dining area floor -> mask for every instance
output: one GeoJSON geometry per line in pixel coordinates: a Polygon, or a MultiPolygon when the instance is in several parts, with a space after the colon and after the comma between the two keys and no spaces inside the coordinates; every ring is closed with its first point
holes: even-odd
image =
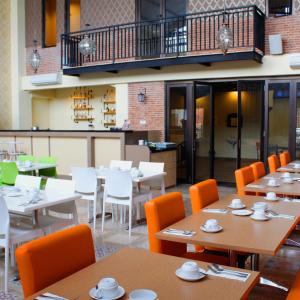
{"type": "MultiPolygon", "coordinates": [[[[132,234],[129,238],[125,225],[120,227],[120,224],[113,223],[109,217],[107,217],[107,226],[105,232],[101,233],[101,218],[97,218],[96,230],[94,234],[95,253],[97,260],[99,260],[114,253],[123,248],[127,247],[149,249],[147,227],[145,223],[135,225],[132,229],[132,234]]],[[[283,246],[275,256],[261,255],[259,265],[260,272],[264,277],[289,288],[293,282],[296,274],[300,266],[300,249],[289,246],[283,246]]],[[[249,299],[269,299],[272,294],[272,300],[286,299],[287,293],[279,289],[263,285],[257,285],[250,294],[249,299]]],[[[16,270],[11,268],[10,273],[9,289],[10,293],[6,295],[0,290],[0,300],[23,299],[21,283],[17,280],[13,280],[16,270]]],[[[191,215],[191,210],[188,189],[189,185],[180,185],[175,188],[168,189],[167,192],[175,191],[179,191],[183,194],[185,205],[186,215],[191,215]]],[[[79,223],[88,223],[86,211],[87,209],[86,202],[78,199],[76,203],[78,211],[79,223]]],[[[220,198],[235,192],[235,188],[219,186],[220,198]]],[[[0,276],[4,269],[4,254],[0,253],[0,276]]],[[[300,233],[294,232],[291,237],[293,240],[300,241],[300,233]]],[[[246,268],[250,266],[250,262],[246,261],[246,268]]]]}

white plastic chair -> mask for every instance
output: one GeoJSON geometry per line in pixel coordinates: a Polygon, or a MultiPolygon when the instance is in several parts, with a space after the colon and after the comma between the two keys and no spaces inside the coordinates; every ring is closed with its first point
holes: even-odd
{"type": "Polygon", "coordinates": [[[40,189],[41,179],[41,177],[32,176],[28,175],[17,175],[15,183],[15,186],[22,189],[31,189],[35,188],[36,189],[40,189]]]}
{"type": "MultiPolygon", "coordinates": [[[[82,199],[89,201],[88,203],[92,202],[93,200],[93,226],[95,232],[96,226],[96,213],[98,193],[100,191],[98,188],[97,177],[97,173],[95,169],[93,168],[87,168],[73,167],[72,170],[72,179],[74,180],[75,184],[75,191],[81,195],[82,199]]],[[[89,205],[88,206],[88,218],[90,221],[89,205]]]]}
{"type": "MultiPolygon", "coordinates": [[[[110,170],[107,172],[106,179],[103,200],[103,207],[102,216],[105,216],[105,207],[107,203],[109,203],[124,206],[128,206],[129,210],[129,236],[131,236],[132,220],[132,213],[133,203],[139,203],[143,201],[151,200],[151,193],[133,193],[133,189],[132,178],[130,172],[131,171],[110,170]]],[[[104,224],[106,218],[102,217],[102,233],[104,230],[104,224]]]]}
{"type": "Polygon", "coordinates": [[[3,247],[5,250],[5,265],[4,278],[5,276],[4,285],[5,293],[9,292],[8,291],[8,273],[9,253],[11,253],[11,261],[14,262],[14,249],[15,245],[26,242],[39,237],[43,235],[43,231],[40,228],[34,229],[23,227],[14,227],[10,226],[10,218],[6,203],[2,196],[0,196],[0,247],[3,247]]]}
{"type": "Polygon", "coordinates": [[[133,161],[119,160],[112,160],[111,159],[109,168],[112,169],[119,169],[123,171],[126,171],[131,170],[133,161]]]}
{"type": "MultiPolygon", "coordinates": [[[[45,208],[45,215],[39,216],[39,225],[42,227],[46,234],[48,234],[67,227],[78,224],[78,216],[75,201],[70,201],[65,203],[64,203],[45,208]]],[[[75,193],[75,182],[72,180],[68,180],[48,178],[46,184],[45,188],[45,192],[51,192],[51,190],[57,190],[64,193],[68,195],[75,193]]]]}

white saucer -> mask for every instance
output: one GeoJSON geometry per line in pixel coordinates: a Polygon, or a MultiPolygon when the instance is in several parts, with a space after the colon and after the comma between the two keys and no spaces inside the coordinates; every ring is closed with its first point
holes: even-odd
{"type": "Polygon", "coordinates": [[[283,183],[286,184],[294,184],[294,180],[290,181],[291,182],[286,182],[282,180],[283,183]]]}
{"type": "Polygon", "coordinates": [[[281,184],[277,184],[273,185],[267,184],[268,187],[279,187],[280,185],[281,184]]]}
{"type": "Polygon", "coordinates": [[[249,210],[244,209],[242,210],[233,210],[232,213],[233,215],[242,216],[248,216],[252,214],[253,212],[249,210]]]}
{"type": "Polygon", "coordinates": [[[197,275],[193,275],[188,277],[182,273],[181,268],[180,268],[178,269],[177,269],[175,273],[177,277],[178,277],[183,280],[190,281],[196,281],[201,279],[205,277],[207,275],[203,273],[202,274],[200,267],[199,269],[199,273],[197,275]]]}
{"type": "Polygon", "coordinates": [[[99,299],[103,300],[107,299],[105,300],[115,300],[120,298],[124,296],[125,292],[125,289],[123,287],[119,286],[118,289],[118,293],[115,297],[111,298],[98,298],[96,295],[96,289],[95,287],[90,290],[89,295],[92,298],[96,300],[100,300],[99,299]]]}
{"type": "Polygon", "coordinates": [[[213,230],[208,230],[207,227],[206,229],[204,225],[201,225],[200,228],[202,231],[209,233],[214,233],[222,231],[223,227],[219,225],[218,226],[217,228],[213,230]]]}
{"type": "Polygon", "coordinates": [[[230,204],[227,206],[232,209],[237,209],[238,210],[242,209],[246,207],[246,205],[244,204],[238,207],[233,206],[230,204]]]}
{"type": "Polygon", "coordinates": [[[264,197],[265,200],[270,201],[280,201],[278,200],[281,198],[277,197],[274,199],[270,199],[266,197],[264,197]]]}
{"type": "Polygon", "coordinates": [[[266,216],[263,218],[256,218],[252,215],[251,214],[250,218],[257,221],[266,221],[270,219],[270,218],[266,216]]]}
{"type": "Polygon", "coordinates": [[[159,297],[157,295],[154,291],[147,289],[136,289],[138,290],[133,290],[129,295],[129,300],[139,299],[150,300],[155,300],[159,297]]]}

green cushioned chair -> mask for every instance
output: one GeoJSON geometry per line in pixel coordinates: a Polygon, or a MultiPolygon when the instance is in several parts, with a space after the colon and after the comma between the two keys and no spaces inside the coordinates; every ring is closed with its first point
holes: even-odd
{"type": "MultiPolygon", "coordinates": [[[[56,167],[52,168],[44,169],[39,170],[39,176],[44,177],[58,178],[57,177],[57,172],[56,167]]],[[[38,160],[39,163],[52,164],[56,164],[57,162],[56,158],[54,157],[40,157],[38,160]]],[[[41,189],[44,189],[46,184],[46,178],[42,178],[41,185],[41,189]]]]}
{"type": "MultiPolygon", "coordinates": [[[[19,155],[18,157],[18,161],[23,163],[27,161],[31,161],[29,162],[34,163],[36,161],[36,157],[31,155],[19,155]]],[[[35,176],[35,171],[30,171],[26,172],[19,172],[24,175],[28,175],[35,176]]]]}
{"type": "Polygon", "coordinates": [[[15,162],[0,162],[1,174],[1,180],[2,184],[7,185],[14,185],[15,183],[16,178],[18,174],[18,170],[17,166],[15,162]]]}

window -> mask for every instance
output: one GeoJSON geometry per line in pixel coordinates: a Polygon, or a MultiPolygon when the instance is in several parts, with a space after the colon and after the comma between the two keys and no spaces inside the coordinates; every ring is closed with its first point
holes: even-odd
{"type": "Polygon", "coordinates": [[[42,15],[43,21],[42,19],[43,33],[43,46],[46,47],[51,47],[56,46],[56,0],[43,0],[42,5],[42,15]]]}
{"type": "Polygon", "coordinates": [[[81,19],[80,21],[81,11],[80,0],[65,0],[65,13],[66,11],[65,20],[65,32],[73,32],[80,31],[81,27],[81,19]]]}
{"type": "Polygon", "coordinates": [[[292,13],[292,0],[269,0],[268,4],[269,10],[269,15],[274,16],[282,16],[291,15],[292,13]]]}

